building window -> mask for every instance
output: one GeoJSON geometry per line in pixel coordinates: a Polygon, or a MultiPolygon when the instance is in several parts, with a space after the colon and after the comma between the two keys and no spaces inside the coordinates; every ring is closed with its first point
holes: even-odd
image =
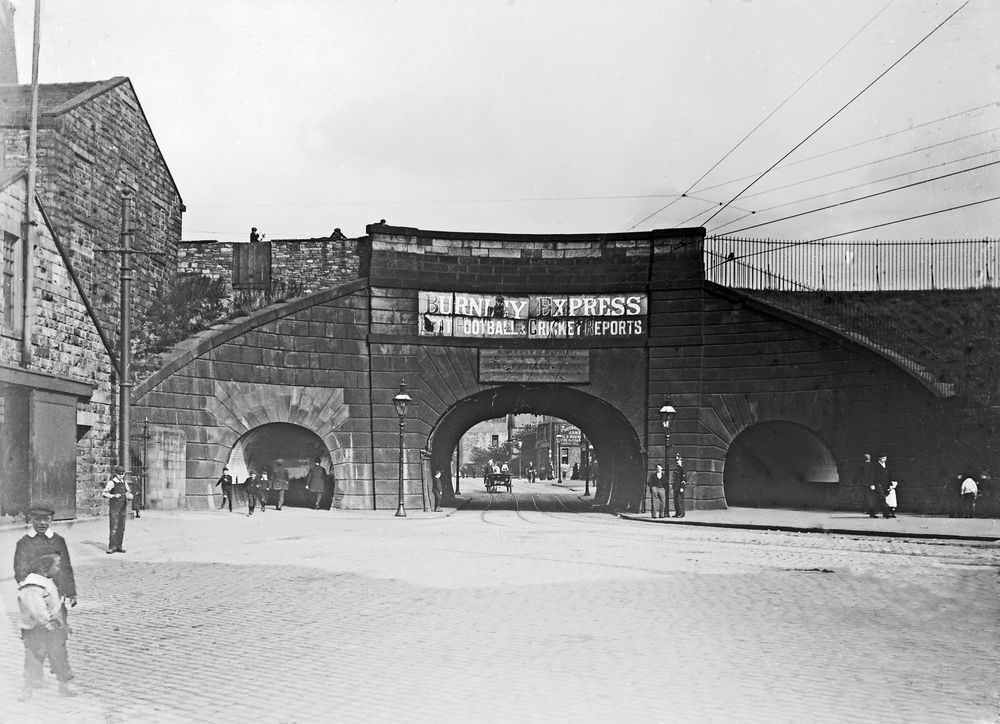
{"type": "Polygon", "coordinates": [[[491,447],[498,447],[499,445],[499,435],[491,435],[491,447]]]}
{"type": "Polygon", "coordinates": [[[21,260],[21,248],[20,239],[15,235],[4,232],[2,295],[2,323],[4,332],[15,336],[20,335],[22,317],[20,313],[23,295],[23,278],[21,260]]]}

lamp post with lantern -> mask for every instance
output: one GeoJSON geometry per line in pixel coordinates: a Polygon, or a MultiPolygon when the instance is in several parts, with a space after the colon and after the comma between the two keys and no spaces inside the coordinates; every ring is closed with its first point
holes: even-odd
{"type": "Polygon", "coordinates": [[[585,488],[584,497],[590,497],[590,467],[593,447],[588,440],[584,437],[582,447],[583,453],[586,457],[585,462],[585,488]]]}
{"type": "Polygon", "coordinates": [[[405,415],[407,404],[413,400],[406,392],[406,387],[405,382],[401,382],[399,391],[393,399],[394,406],[399,419],[399,466],[398,489],[398,504],[396,517],[406,517],[404,501],[404,484],[403,480],[404,470],[404,439],[405,415]]]}
{"type": "Polygon", "coordinates": [[[664,400],[663,404],[659,410],[659,415],[664,432],[665,443],[664,456],[665,463],[664,468],[667,475],[668,484],[670,480],[670,429],[671,423],[676,414],[676,410],[672,404],[671,398],[667,395],[664,400]]]}
{"type": "Polygon", "coordinates": [[[561,455],[561,443],[563,436],[560,429],[554,436],[556,445],[555,450],[556,454],[555,459],[556,479],[558,482],[562,482],[561,455]]]}

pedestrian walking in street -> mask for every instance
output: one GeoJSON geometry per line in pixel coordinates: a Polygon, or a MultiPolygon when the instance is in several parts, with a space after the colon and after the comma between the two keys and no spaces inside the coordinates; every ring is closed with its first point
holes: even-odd
{"type": "Polygon", "coordinates": [[[667,495],[666,491],[667,479],[662,465],[657,464],[655,472],[651,473],[647,482],[651,497],[650,512],[652,518],[662,518],[667,517],[667,495]]]}
{"type": "Polygon", "coordinates": [[[109,500],[109,543],[106,553],[111,554],[116,552],[123,553],[126,551],[122,547],[128,506],[133,497],[130,486],[125,476],[125,470],[120,464],[114,467],[114,475],[107,481],[101,496],[109,500]]]}
{"type": "Polygon", "coordinates": [[[285,494],[289,487],[288,476],[283,459],[279,458],[275,462],[274,472],[271,486],[273,490],[278,491],[276,510],[281,510],[283,505],[285,494]]]}
{"type": "Polygon", "coordinates": [[[320,457],[315,457],[311,465],[307,474],[306,485],[307,489],[315,496],[315,503],[314,507],[317,511],[320,507],[321,499],[325,491],[327,474],[320,464],[320,457]]]}
{"type": "Polygon", "coordinates": [[[878,496],[879,506],[884,518],[893,518],[896,516],[887,503],[887,497],[889,493],[892,481],[890,472],[887,467],[887,455],[879,455],[877,464],[873,466],[873,480],[878,496]]]}
{"type": "Polygon", "coordinates": [[[962,518],[974,518],[976,501],[979,494],[979,487],[974,477],[969,473],[962,482],[960,490],[962,505],[962,518]]]}
{"type": "Polygon", "coordinates": [[[877,518],[878,511],[882,509],[874,481],[874,470],[871,458],[871,454],[864,452],[862,461],[855,475],[855,485],[859,487],[863,490],[864,498],[865,512],[872,518],[877,518]]]}
{"type": "Polygon", "coordinates": [[[681,455],[677,454],[675,460],[675,467],[672,473],[672,479],[674,510],[675,510],[674,517],[679,518],[685,517],[686,512],[685,507],[685,499],[686,473],[681,455]]]}
{"type": "Polygon", "coordinates": [[[66,646],[69,632],[65,614],[65,607],[55,579],[59,576],[61,558],[60,554],[47,554],[32,560],[27,567],[27,573],[18,586],[19,625],[25,650],[24,661],[24,686],[20,698],[23,702],[32,698],[35,690],[41,688],[44,682],[44,664],[47,658],[59,684],[58,692],[64,696],[77,696],[78,692],[70,685],[74,675],[69,664],[66,646]]]}
{"type": "Polygon", "coordinates": [[[441,509],[440,504],[442,493],[442,484],[441,480],[442,476],[442,471],[439,470],[434,472],[432,480],[433,511],[438,513],[441,509]]]}
{"type": "Polygon", "coordinates": [[[141,518],[140,512],[143,501],[141,486],[138,482],[134,481],[130,488],[133,495],[131,502],[131,507],[134,518],[138,519],[141,518]]]}
{"type": "Polygon", "coordinates": [[[247,490],[249,515],[253,515],[255,508],[255,502],[259,502],[262,513],[266,510],[266,503],[270,485],[266,471],[261,471],[257,473],[252,473],[247,482],[247,490]]]}
{"type": "Polygon", "coordinates": [[[220,477],[215,486],[221,486],[222,494],[222,501],[219,507],[220,511],[228,503],[229,512],[232,512],[233,494],[233,479],[229,471],[228,466],[224,466],[220,477]]]}

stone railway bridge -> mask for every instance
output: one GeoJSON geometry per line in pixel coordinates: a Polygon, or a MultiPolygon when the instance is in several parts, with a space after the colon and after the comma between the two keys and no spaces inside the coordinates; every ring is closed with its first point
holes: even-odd
{"type": "Polygon", "coordinates": [[[272,306],[190,339],[171,353],[160,370],[134,389],[134,419],[184,433],[187,507],[208,507],[224,463],[242,478],[250,467],[270,467],[277,458],[300,461],[319,457],[336,478],[332,504],[342,508],[393,509],[397,504],[399,425],[392,400],[403,380],[413,400],[406,412],[404,482],[407,507],[420,507],[432,469],[444,470],[447,497],[452,491],[449,462],[460,436],[475,423],[510,413],[531,412],[556,416],[578,426],[593,444],[600,470],[595,501],[615,509],[638,506],[649,468],[664,459],[666,439],[657,413],[668,394],[678,412],[671,429],[670,449],[684,457],[688,473],[688,508],[722,508],[728,504],[854,507],[862,496],[853,476],[863,452],[884,453],[901,484],[901,508],[920,511],[934,505],[940,494],[940,471],[950,467],[946,430],[960,424],[963,406],[944,389],[906,369],[879,350],[705,280],[702,250],[704,229],[690,228],[616,234],[532,235],[438,232],[375,224],[358,242],[356,279],[272,306]]]}

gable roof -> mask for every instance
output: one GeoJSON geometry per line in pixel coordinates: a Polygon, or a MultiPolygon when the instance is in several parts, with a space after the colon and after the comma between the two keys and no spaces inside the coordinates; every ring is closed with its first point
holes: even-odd
{"type": "MultiPolygon", "coordinates": [[[[58,116],[129,80],[125,77],[118,76],[108,80],[87,82],[46,84],[39,84],[39,114],[46,116],[58,116]]],[[[30,104],[31,84],[0,86],[0,122],[4,125],[26,125],[30,104]]]]}
{"type": "MultiPolygon", "coordinates": [[[[148,130],[168,176],[180,201],[182,211],[186,210],[179,189],[156,139],[147,117],[129,78],[124,76],[117,76],[106,80],[71,83],[40,84],[38,88],[39,118],[55,118],[68,112],[123,84],[128,84],[135,102],[148,130]]],[[[31,94],[31,84],[21,85],[0,85],[0,126],[27,128],[29,121],[31,94]]]]}

